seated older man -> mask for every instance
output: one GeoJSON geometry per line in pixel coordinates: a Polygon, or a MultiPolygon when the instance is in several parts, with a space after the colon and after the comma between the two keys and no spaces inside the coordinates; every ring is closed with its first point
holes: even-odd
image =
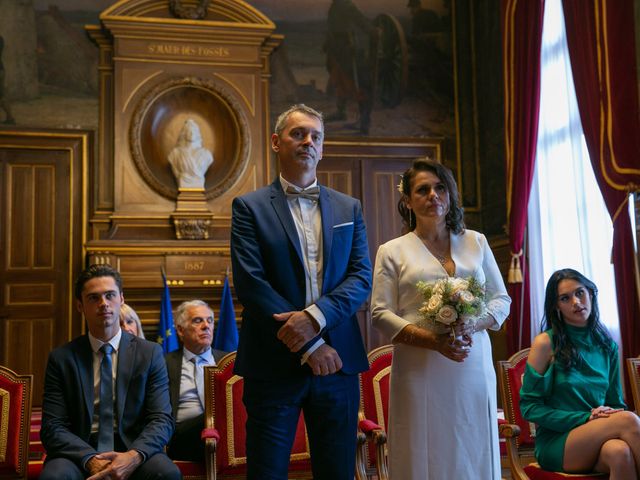
{"type": "Polygon", "coordinates": [[[165,357],[169,379],[169,387],[172,412],[176,422],[176,428],[168,449],[169,457],[176,460],[204,461],[204,442],[199,438],[204,425],[204,365],[213,365],[227,353],[212,348],[214,325],[214,315],[212,309],[202,300],[194,300],[181,303],[176,312],[175,323],[177,333],[182,343],[182,347],[174,352],[168,353],[165,357]]]}

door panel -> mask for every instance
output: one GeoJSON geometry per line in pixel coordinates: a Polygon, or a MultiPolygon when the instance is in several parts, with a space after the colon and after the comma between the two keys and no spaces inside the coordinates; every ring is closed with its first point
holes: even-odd
{"type": "Polygon", "coordinates": [[[88,132],[45,132],[0,130],[0,343],[2,350],[0,357],[2,364],[22,374],[29,373],[34,375],[34,405],[41,405],[43,380],[47,357],[51,349],[68,341],[82,331],[81,319],[73,307],[72,279],[79,271],[82,265],[83,227],[86,183],[83,179],[86,169],[90,138],[88,132]]]}

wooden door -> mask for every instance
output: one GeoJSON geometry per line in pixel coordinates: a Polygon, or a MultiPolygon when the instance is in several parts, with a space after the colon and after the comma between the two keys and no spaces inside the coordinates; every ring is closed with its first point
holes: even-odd
{"type": "Polygon", "coordinates": [[[87,132],[53,132],[0,130],[0,362],[19,373],[34,375],[33,404],[41,405],[44,373],[48,355],[53,347],[60,345],[82,332],[81,319],[74,309],[72,282],[82,265],[82,250],[85,218],[83,214],[86,164],[90,138],[87,132]]]}
{"type": "MultiPolygon", "coordinates": [[[[387,241],[401,235],[402,223],[397,210],[397,205],[400,195],[397,189],[401,174],[409,167],[414,159],[427,156],[436,160],[441,160],[441,139],[379,138],[329,138],[325,141],[323,158],[318,165],[317,177],[320,183],[360,199],[362,203],[372,266],[379,246],[387,241]]],[[[391,342],[378,331],[372,328],[367,301],[358,313],[358,318],[365,345],[368,351],[391,342]]]]}

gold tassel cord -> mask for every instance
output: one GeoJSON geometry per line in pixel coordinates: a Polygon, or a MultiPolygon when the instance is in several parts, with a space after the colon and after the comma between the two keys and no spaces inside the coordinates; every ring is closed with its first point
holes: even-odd
{"type": "Polygon", "coordinates": [[[520,259],[523,254],[522,248],[517,254],[512,252],[511,253],[511,260],[509,269],[508,274],[508,283],[523,283],[523,278],[520,259]]]}

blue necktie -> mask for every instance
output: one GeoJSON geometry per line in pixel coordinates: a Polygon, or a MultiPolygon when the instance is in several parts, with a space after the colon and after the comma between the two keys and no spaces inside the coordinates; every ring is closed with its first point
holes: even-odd
{"type": "Polygon", "coordinates": [[[198,396],[200,400],[203,409],[205,405],[204,396],[204,366],[207,360],[200,356],[194,356],[193,361],[195,366],[194,371],[194,377],[196,385],[198,396]]]}
{"type": "Polygon", "coordinates": [[[112,360],[111,355],[113,351],[113,347],[107,343],[100,348],[103,353],[100,370],[100,398],[99,413],[98,440],[97,451],[102,452],[113,451],[114,447],[114,435],[113,396],[113,381],[112,360]]]}

